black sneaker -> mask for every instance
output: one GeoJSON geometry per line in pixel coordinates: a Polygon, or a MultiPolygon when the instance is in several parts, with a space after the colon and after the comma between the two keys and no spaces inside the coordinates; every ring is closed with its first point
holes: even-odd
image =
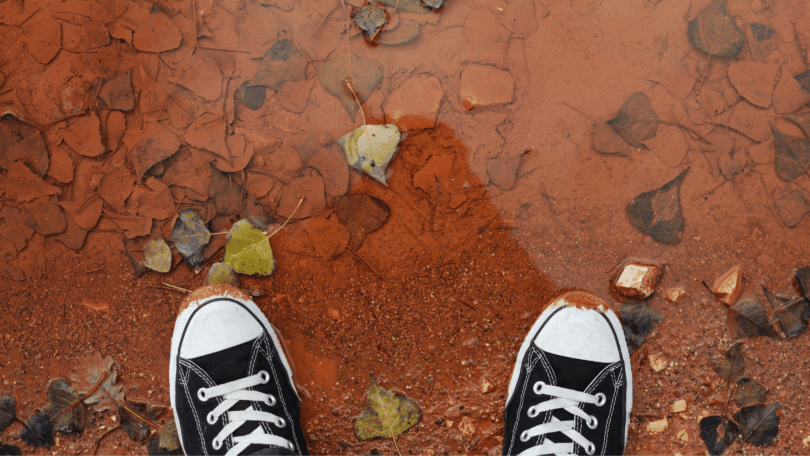
{"type": "Polygon", "coordinates": [[[171,399],[179,438],[186,455],[241,454],[287,455],[308,454],[299,421],[300,401],[295,389],[291,365],[285,355],[277,332],[254,303],[237,289],[226,285],[211,285],[196,291],[184,302],[176,322],[172,340],[170,364],[171,399]]]}
{"type": "Polygon", "coordinates": [[[632,375],[628,350],[620,322],[604,301],[589,293],[576,291],[564,294],[552,300],[533,326],[520,349],[509,387],[505,416],[504,455],[543,455],[547,454],[618,455],[624,452],[632,400],[632,375]]]}

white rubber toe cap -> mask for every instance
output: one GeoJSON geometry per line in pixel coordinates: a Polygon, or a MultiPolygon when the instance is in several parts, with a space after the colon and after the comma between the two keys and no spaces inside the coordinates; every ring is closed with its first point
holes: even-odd
{"type": "Polygon", "coordinates": [[[216,352],[256,339],[264,331],[261,323],[245,308],[231,301],[222,300],[207,303],[199,308],[193,305],[183,310],[183,314],[193,312],[187,324],[179,353],[182,358],[190,359],[216,352]]]}
{"type": "MultiPolygon", "coordinates": [[[[593,308],[565,307],[552,314],[533,342],[537,347],[547,352],[572,358],[605,363],[612,363],[621,360],[619,348],[611,325],[603,313],[593,308]]],[[[623,333],[617,336],[623,338],[623,333]]]]}

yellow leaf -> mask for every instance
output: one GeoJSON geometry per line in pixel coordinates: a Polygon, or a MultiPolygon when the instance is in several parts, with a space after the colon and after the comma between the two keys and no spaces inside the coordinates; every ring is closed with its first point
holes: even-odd
{"type": "Polygon", "coordinates": [[[255,228],[246,220],[240,220],[231,228],[225,250],[224,263],[228,264],[236,273],[244,274],[269,276],[274,272],[275,262],[268,238],[265,233],[255,228]]]}
{"type": "Polygon", "coordinates": [[[365,403],[355,422],[355,435],[362,440],[368,440],[376,438],[392,438],[403,433],[418,423],[421,418],[421,410],[414,400],[405,396],[394,393],[379,386],[372,376],[372,382],[368,392],[365,403]]]}

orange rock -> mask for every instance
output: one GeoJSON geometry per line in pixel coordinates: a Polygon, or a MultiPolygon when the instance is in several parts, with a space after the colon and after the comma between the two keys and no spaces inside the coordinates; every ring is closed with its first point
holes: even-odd
{"type": "Polygon", "coordinates": [[[742,282],[742,278],[741,265],[735,265],[714,282],[712,288],[712,292],[725,304],[730,306],[736,301],[740,293],[742,282]]]}
{"type": "Polygon", "coordinates": [[[659,270],[657,266],[631,263],[626,265],[622,271],[617,275],[614,284],[617,291],[627,297],[635,299],[646,299],[654,292],[658,276],[659,270]]]}

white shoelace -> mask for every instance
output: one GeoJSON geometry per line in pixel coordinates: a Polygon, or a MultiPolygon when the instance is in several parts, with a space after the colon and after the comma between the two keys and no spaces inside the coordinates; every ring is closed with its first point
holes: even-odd
{"type": "MultiPolygon", "coordinates": [[[[207,415],[206,419],[209,424],[214,424],[226,412],[229,422],[213,439],[212,445],[216,450],[220,449],[224,441],[246,422],[269,422],[280,428],[286,427],[287,423],[283,418],[268,412],[253,409],[253,405],[242,411],[228,411],[240,401],[248,401],[263,402],[272,407],[276,404],[276,398],[271,395],[247,389],[257,385],[266,383],[271,379],[266,371],[262,371],[257,374],[210,388],[202,388],[198,390],[198,398],[202,401],[221,396],[224,400],[211,412],[207,415]]],[[[232,441],[236,444],[225,454],[229,456],[238,455],[251,444],[269,445],[287,448],[294,452],[293,443],[279,436],[266,434],[260,424],[254,431],[246,435],[232,437],[232,441]]]]}
{"type": "MultiPolygon", "coordinates": [[[[564,409],[573,415],[584,419],[588,428],[595,429],[599,421],[593,416],[589,415],[577,406],[580,402],[602,406],[606,400],[604,393],[593,395],[565,388],[549,385],[542,382],[536,382],[533,387],[534,394],[552,396],[553,398],[527,408],[529,418],[537,417],[540,413],[560,409],[564,409]]],[[[574,442],[584,448],[589,455],[595,454],[595,445],[574,429],[575,420],[561,421],[552,415],[551,422],[540,424],[522,432],[519,439],[523,442],[527,442],[530,438],[552,433],[561,432],[573,441],[561,444],[550,441],[546,438],[542,444],[528,449],[522,452],[517,456],[535,456],[551,454],[562,455],[569,455],[574,452],[574,442]]]]}

